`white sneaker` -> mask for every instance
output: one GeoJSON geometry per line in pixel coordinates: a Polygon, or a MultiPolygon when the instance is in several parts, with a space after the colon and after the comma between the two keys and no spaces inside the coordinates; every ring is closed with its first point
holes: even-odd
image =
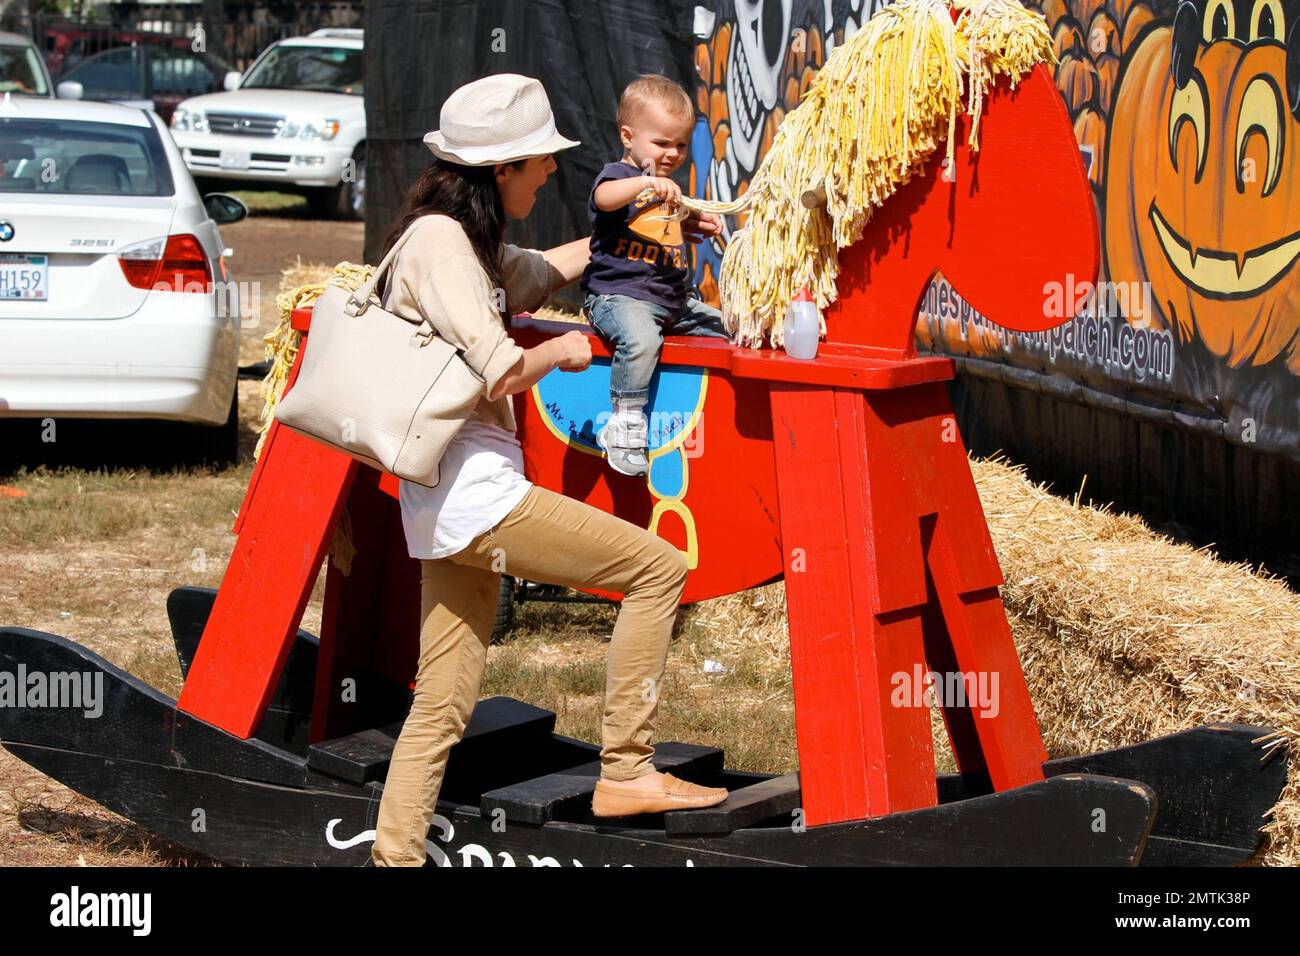
{"type": "Polygon", "coordinates": [[[597,444],[604,451],[611,467],[616,471],[629,476],[642,476],[648,472],[648,455],[646,437],[648,427],[643,415],[630,419],[620,415],[612,415],[596,437],[597,444]]]}

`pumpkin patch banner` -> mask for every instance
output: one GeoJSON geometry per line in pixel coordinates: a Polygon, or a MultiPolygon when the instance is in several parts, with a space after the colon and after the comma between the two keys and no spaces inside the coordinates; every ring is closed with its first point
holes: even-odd
{"type": "MultiPolygon", "coordinates": [[[[1083,280],[1044,290],[1044,310],[1077,317],[1048,333],[1010,333],[970,307],[941,275],[923,302],[917,344],[977,367],[1010,366],[1018,380],[1036,376],[1058,394],[1092,391],[1095,404],[1121,406],[1129,415],[1167,422],[1300,461],[1300,74],[1300,0],[1037,0],[1024,5],[1043,14],[1054,39],[1056,84],[1068,111],[1095,195],[1105,258],[1096,286],[1083,280]]],[[[697,120],[692,146],[692,193],[726,201],[744,192],[786,112],[794,107],[828,54],[882,5],[871,0],[723,0],[694,8],[697,120]]],[[[715,300],[723,242],[698,247],[695,273],[702,291],[715,300]]],[[[990,236],[990,242],[1014,242],[1013,236],[990,236]]],[[[1059,223],[1059,229],[1085,228],[1085,224],[1059,223]]]]}

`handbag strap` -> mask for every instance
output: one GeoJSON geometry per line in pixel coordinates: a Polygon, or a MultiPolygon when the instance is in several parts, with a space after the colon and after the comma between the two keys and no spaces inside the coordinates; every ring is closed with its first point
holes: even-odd
{"type": "Polygon", "coordinates": [[[361,286],[349,293],[344,305],[345,310],[349,316],[362,316],[372,303],[371,296],[377,284],[411,236],[420,222],[427,217],[423,216],[414,221],[398,239],[376,268],[370,278],[361,286]]]}

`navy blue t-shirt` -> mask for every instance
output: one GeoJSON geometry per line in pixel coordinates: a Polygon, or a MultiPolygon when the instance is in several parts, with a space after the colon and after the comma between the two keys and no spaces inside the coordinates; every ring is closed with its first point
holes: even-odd
{"type": "Polygon", "coordinates": [[[588,206],[593,230],[591,240],[591,260],[583,273],[581,286],[584,292],[599,294],[619,294],[677,309],[685,303],[688,284],[688,260],[680,222],[661,220],[662,207],[657,197],[639,201],[635,198],[625,206],[606,212],[595,206],[595,189],[606,181],[643,176],[642,172],[626,162],[607,163],[593,184],[588,206]]]}

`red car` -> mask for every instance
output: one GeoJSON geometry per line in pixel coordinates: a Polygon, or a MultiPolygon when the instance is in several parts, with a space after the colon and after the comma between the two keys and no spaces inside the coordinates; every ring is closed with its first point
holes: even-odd
{"type": "Polygon", "coordinates": [[[64,24],[47,26],[41,33],[45,58],[50,74],[57,78],[90,56],[119,47],[146,44],[169,46],[175,49],[190,49],[192,40],[187,36],[143,31],[122,30],[64,24]]]}

